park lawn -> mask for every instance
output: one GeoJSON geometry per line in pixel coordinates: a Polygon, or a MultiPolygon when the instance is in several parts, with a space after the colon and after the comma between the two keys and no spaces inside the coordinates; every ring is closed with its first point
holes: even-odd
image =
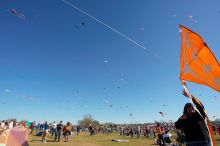
{"type": "Polygon", "coordinates": [[[28,142],[30,146],[71,146],[69,145],[76,146],[136,146],[142,146],[153,145],[154,143],[154,138],[143,138],[137,139],[135,135],[132,139],[128,136],[121,136],[117,133],[107,134],[98,134],[91,136],[88,135],[88,133],[82,133],[79,135],[74,135],[69,137],[69,142],[63,142],[64,140],[63,136],[61,139],[61,142],[53,142],[53,140],[50,136],[50,134],[49,133],[46,139],[47,139],[47,143],[41,143],[41,137],[30,135],[28,135],[28,142]],[[110,141],[113,139],[118,139],[129,140],[129,142],[114,142],[110,141]]]}
{"type": "MultiPolygon", "coordinates": [[[[41,137],[38,136],[28,135],[28,140],[27,140],[30,146],[147,146],[154,145],[154,138],[141,138],[137,139],[135,135],[132,139],[128,136],[121,136],[117,133],[107,134],[109,135],[103,134],[99,134],[91,136],[88,135],[88,133],[82,133],[79,135],[75,135],[75,134],[69,137],[69,142],[63,142],[64,140],[63,136],[61,139],[61,142],[53,142],[53,138],[50,137],[50,134],[46,137],[47,143],[41,143],[41,137]],[[118,139],[129,140],[129,142],[114,142],[110,141],[113,139],[118,139]]],[[[217,142],[217,146],[220,146],[220,137],[219,135],[215,137],[217,142]]],[[[174,135],[172,140],[175,144],[175,134],[172,135],[174,135]]]]}

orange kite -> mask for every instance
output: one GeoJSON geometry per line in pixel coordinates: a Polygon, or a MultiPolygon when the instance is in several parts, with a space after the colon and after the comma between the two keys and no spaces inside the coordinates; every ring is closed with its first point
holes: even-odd
{"type": "Polygon", "coordinates": [[[181,52],[180,57],[180,78],[181,80],[185,80],[208,86],[215,90],[220,91],[220,66],[216,58],[207,45],[198,34],[182,26],[180,26],[180,32],[182,40],[181,52]]]}

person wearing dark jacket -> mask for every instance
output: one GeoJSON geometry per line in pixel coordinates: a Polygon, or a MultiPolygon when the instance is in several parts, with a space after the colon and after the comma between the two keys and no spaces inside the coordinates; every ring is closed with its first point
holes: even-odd
{"type": "MultiPolygon", "coordinates": [[[[209,134],[208,129],[205,122],[206,115],[203,109],[204,109],[203,105],[199,102],[198,102],[196,98],[192,97],[193,102],[198,110],[198,111],[196,111],[191,103],[187,103],[184,108],[183,114],[175,123],[176,130],[177,129],[179,129],[183,131],[185,135],[185,137],[184,141],[186,145],[187,146],[211,146],[209,134]],[[199,110],[200,114],[198,113],[199,110]]],[[[185,91],[183,91],[183,95],[187,96],[187,95],[185,91]]]]}
{"type": "Polygon", "coordinates": [[[62,122],[61,120],[59,124],[57,124],[56,132],[55,134],[54,143],[58,138],[58,142],[60,142],[60,140],[61,132],[63,128],[62,122]]]}

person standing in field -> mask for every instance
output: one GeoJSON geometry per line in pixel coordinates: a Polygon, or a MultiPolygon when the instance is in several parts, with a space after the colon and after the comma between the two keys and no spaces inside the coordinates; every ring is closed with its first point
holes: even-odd
{"type": "Polygon", "coordinates": [[[158,142],[160,146],[165,146],[165,145],[162,135],[163,135],[162,126],[161,128],[160,123],[157,123],[156,130],[157,135],[158,133],[158,142]]]}
{"type": "Polygon", "coordinates": [[[55,136],[54,143],[58,138],[58,142],[60,142],[60,138],[63,127],[62,122],[61,120],[59,124],[57,124],[55,136]]]}
{"type": "Polygon", "coordinates": [[[81,128],[79,124],[77,127],[77,135],[81,134],[80,133],[81,128]]]}
{"type": "Polygon", "coordinates": [[[46,139],[45,139],[47,132],[49,128],[48,123],[47,125],[47,121],[45,121],[45,123],[43,125],[43,131],[42,142],[46,142],[46,139]]]}
{"type": "Polygon", "coordinates": [[[70,134],[71,135],[72,126],[71,125],[68,121],[67,124],[68,125],[65,125],[63,129],[63,133],[65,140],[64,142],[68,142],[68,138],[70,134]]]}

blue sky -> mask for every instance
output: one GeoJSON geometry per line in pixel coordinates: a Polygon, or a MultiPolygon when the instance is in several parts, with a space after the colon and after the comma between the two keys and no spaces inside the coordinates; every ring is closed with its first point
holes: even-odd
{"type": "MultiPolygon", "coordinates": [[[[61,0],[40,0],[36,1],[30,0],[0,0],[0,100],[0,119],[14,118],[41,121],[47,120],[51,121],[56,120],[70,121],[75,123],[87,114],[91,114],[93,118],[101,122],[129,123],[158,121],[163,120],[177,120],[182,113],[183,107],[188,100],[181,95],[181,85],[179,79],[179,58],[181,43],[179,32],[179,24],[186,26],[201,35],[213,52],[218,60],[220,60],[219,40],[220,36],[220,4],[218,0],[213,1],[185,0],[128,0],[91,0],[69,0],[68,2],[85,11],[92,16],[130,38],[143,47],[138,46],[107,27],[75,9],[61,0]],[[160,110],[167,114],[163,117],[159,114],[160,110]],[[16,10],[16,15],[11,12],[12,8],[16,10]]],[[[219,93],[205,86],[188,83],[191,93],[202,101],[212,120],[212,116],[220,117],[219,108],[220,97],[219,93]]]]}

